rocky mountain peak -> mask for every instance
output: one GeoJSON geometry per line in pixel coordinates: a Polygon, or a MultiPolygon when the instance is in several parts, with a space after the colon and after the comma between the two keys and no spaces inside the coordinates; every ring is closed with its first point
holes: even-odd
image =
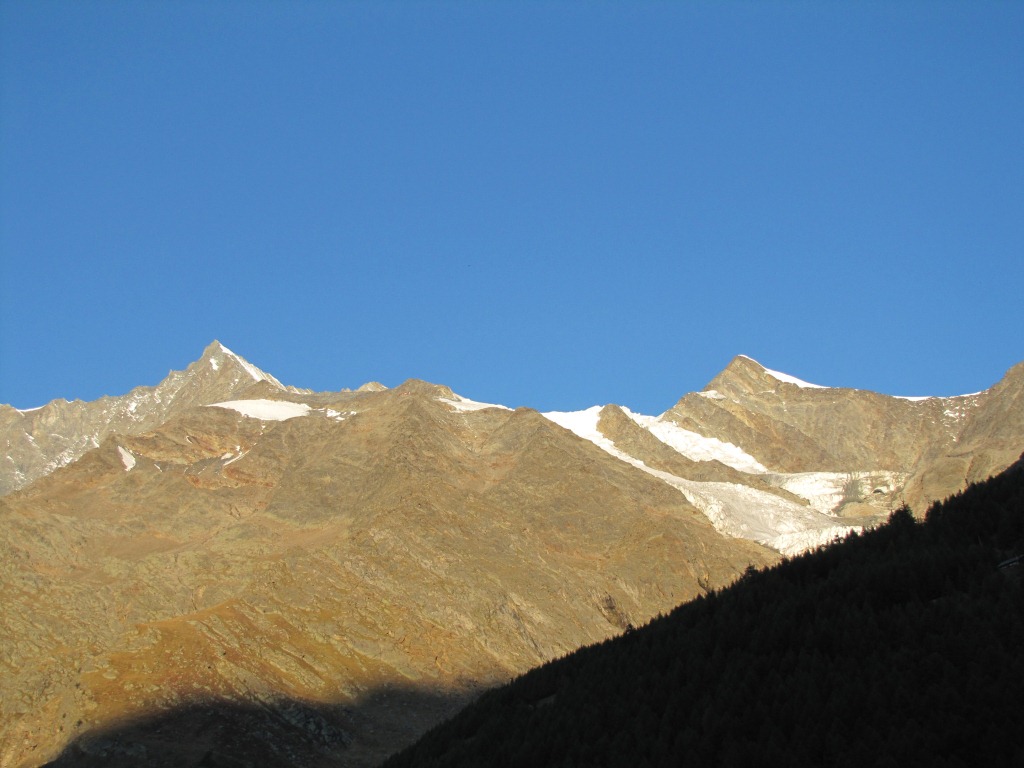
{"type": "Polygon", "coordinates": [[[750,357],[741,354],[733,358],[723,371],[716,376],[705,388],[703,392],[715,392],[735,396],[745,394],[784,391],[790,396],[802,391],[824,390],[829,388],[801,380],[794,376],[769,369],[750,357]]]}
{"type": "Polygon", "coordinates": [[[409,378],[392,391],[399,396],[421,395],[431,398],[454,398],[455,394],[450,388],[444,385],[440,385],[414,378],[409,378]]]}
{"type": "Polygon", "coordinates": [[[996,386],[1000,388],[1013,389],[1016,391],[1024,390],[1024,362],[1020,362],[1010,368],[996,386]]]}
{"type": "Polygon", "coordinates": [[[5,462],[0,466],[0,496],[23,487],[58,468],[69,464],[100,444],[111,434],[136,435],[151,429],[189,408],[250,396],[266,397],[269,392],[309,392],[285,385],[215,340],[206,347],[201,357],[182,371],[171,371],[157,386],[140,386],[123,395],[103,397],[92,402],[55,400],[43,407],[27,412],[6,408],[0,416],[0,440],[6,452],[5,462]]]}
{"type": "Polygon", "coordinates": [[[752,359],[743,355],[736,355],[727,366],[706,385],[703,392],[729,390],[738,386],[749,385],[755,382],[762,382],[766,379],[763,368],[752,359]]]}
{"type": "Polygon", "coordinates": [[[254,382],[266,381],[281,389],[285,389],[284,385],[273,376],[258,368],[242,357],[233,352],[215,339],[211,344],[207,346],[199,360],[189,366],[187,371],[194,374],[206,370],[219,373],[224,369],[248,376],[254,382]]]}

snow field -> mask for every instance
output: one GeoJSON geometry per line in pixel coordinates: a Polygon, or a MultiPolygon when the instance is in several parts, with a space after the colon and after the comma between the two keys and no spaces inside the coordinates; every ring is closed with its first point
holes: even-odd
{"type": "Polygon", "coordinates": [[[233,410],[245,416],[265,421],[283,421],[294,418],[308,415],[312,409],[307,404],[262,399],[229,401],[213,404],[209,406],[233,410]]]}
{"type": "MultiPolygon", "coordinates": [[[[803,473],[799,475],[771,475],[772,479],[795,494],[808,500],[809,505],[803,505],[764,491],[733,483],[691,481],[651,467],[620,449],[597,428],[602,406],[594,406],[583,411],[543,413],[545,417],[601,448],[611,455],[665,482],[678,490],[725,535],[756,541],[789,556],[823,544],[860,527],[843,525],[828,514],[837,504],[848,477],[839,473],[803,473]],[[833,502],[839,488],[840,496],[833,502]]],[[[766,474],[767,470],[761,464],[734,445],[693,433],[655,417],[634,414],[622,409],[638,424],[664,443],[688,458],[699,461],[714,459],[751,474],[766,474]]]]}
{"type": "Polygon", "coordinates": [[[454,399],[450,398],[438,398],[439,402],[444,403],[456,411],[463,412],[469,412],[494,408],[506,410],[512,410],[506,406],[498,404],[493,404],[474,401],[455,394],[454,399]]]}

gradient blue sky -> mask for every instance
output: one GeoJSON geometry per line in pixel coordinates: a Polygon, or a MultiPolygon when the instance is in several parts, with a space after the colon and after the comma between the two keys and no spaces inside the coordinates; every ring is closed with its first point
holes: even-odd
{"type": "Polygon", "coordinates": [[[713,2],[673,3],[267,2],[66,2],[1,0],[0,27],[0,401],[26,409],[58,397],[90,399],[151,383],[195,360],[214,337],[286,383],[323,390],[417,377],[444,384],[473,399],[562,411],[611,402],[658,414],[685,392],[702,388],[737,352],[812,382],[906,395],[952,395],[988,388],[1024,353],[1024,2],[713,2]]]}

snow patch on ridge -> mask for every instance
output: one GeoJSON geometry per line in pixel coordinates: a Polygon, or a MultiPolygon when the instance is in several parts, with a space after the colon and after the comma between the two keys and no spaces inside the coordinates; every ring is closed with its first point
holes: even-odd
{"type": "Polygon", "coordinates": [[[750,357],[745,355],[740,356],[758,365],[763,371],[781,382],[793,384],[802,388],[827,389],[828,387],[807,382],[787,374],[769,369],[750,357]]]}
{"type": "Polygon", "coordinates": [[[727,398],[716,390],[710,390],[703,391],[695,393],[704,398],[715,400],[724,400],[727,398]]]}
{"type": "MultiPolygon", "coordinates": [[[[254,381],[265,381],[283,389],[284,385],[274,377],[261,370],[220,343],[220,350],[224,353],[232,358],[252,377],[254,381]]],[[[217,362],[215,358],[211,358],[211,364],[216,371],[217,369],[217,362]]]]}
{"type": "Polygon", "coordinates": [[[582,411],[566,412],[551,412],[541,413],[544,417],[570,431],[582,438],[591,442],[619,458],[628,457],[624,459],[636,467],[644,463],[634,459],[615,447],[613,442],[602,434],[597,427],[602,406],[593,406],[582,411]]]}
{"type": "Polygon", "coordinates": [[[612,440],[603,435],[597,427],[602,406],[593,406],[585,410],[572,412],[546,412],[541,415],[586,440],[593,443],[609,454],[647,473],[669,482],[670,478],[680,479],[669,473],[649,467],[645,462],[632,456],[618,448],[612,440]]]}
{"type": "MultiPolygon", "coordinates": [[[[807,382],[790,375],[767,368],[749,356],[740,354],[739,356],[756,364],[766,373],[778,380],[787,383],[793,384],[801,388],[828,389],[828,387],[807,382]]],[[[892,398],[915,402],[937,399],[945,400],[974,397],[984,394],[987,390],[978,392],[945,397],[941,396],[907,396],[887,395],[892,398]]],[[[695,393],[713,399],[723,399],[714,389],[709,391],[695,393]]]]}
{"type": "Polygon", "coordinates": [[[508,410],[512,410],[504,405],[479,402],[454,394],[455,399],[447,398],[438,398],[439,402],[443,403],[460,412],[469,412],[493,408],[508,410]]]}
{"type": "MultiPolygon", "coordinates": [[[[594,406],[583,411],[542,413],[545,417],[598,446],[611,455],[665,482],[678,490],[723,534],[755,541],[787,555],[792,555],[831,541],[853,530],[861,530],[860,526],[845,525],[819,509],[829,502],[823,499],[816,504],[812,499],[809,507],[770,493],[735,483],[691,481],[652,467],[621,450],[597,428],[602,406],[594,406]]],[[[820,478],[804,478],[802,489],[809,494],[816,489],[815,482],[831,491],[832,486],[824,484],[820,478]]],[[[731,444],[714,441],[724,447],[731,444]]],[[[821,475],[826,473],[805,473],[809,475],[821,475]]]]}
{"type": "Polygon", "coordinates": [[[212,404],[208,407],[217,407],[233,410],[245,416],[265,421],[283,421],[294,418],[308,415],[312,409],[307,404],[263,399],[256,399],[252,400],[236,400],[212,404]]]}
{"type": "MultiPolygon", "coordinates": [[[[683,428],[657,417],[635,413],[622,406],[623,412],[642,428],[648,431],[660,441],[687,458],[696,461],[708,461],[715,460],[746,473],[759,474],[768,472],[767,468],[736,445],[713,438],[709,438],[683,428]]],[[[549,412],[542,415],[585,439],[593,442],[614,455],[623,453],[597,428],[602,406],[593,406],[586,410],[574,412],[549,412]]]]}
{"type": "Polygon", "coordinates": [[[895,398],[909,401],[918,402],[927,400],[940,399],[946,400],[962,398],[975,397],[984,394],[984,390],[979,392],[946,397],[936,396],[891,396],[895,398]]]}
{"type": "Polygon", "coordinates": [[[622,410],[637,424],[648,431],[659,440],[687,458],[696,461],[709,461],[716,460],[726,465],[747,473],[759,474],[768,472],[767,468],[736,445],[681,428],[672,422],[656,417],[634,413],[623,406],[622,410]]]}

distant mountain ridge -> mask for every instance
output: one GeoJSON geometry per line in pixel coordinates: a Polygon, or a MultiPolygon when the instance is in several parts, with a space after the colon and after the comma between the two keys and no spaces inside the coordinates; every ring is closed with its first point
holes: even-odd
{"type": "MultiPolygon", "coordinates": [[[[747,470],[793,473],[812,471],[844,473],[882,469],[910,476],[908,502],[917,507],[948,494],[967,481],[980,479],[1008,465],[1024,427],[1021,404],[1024,387],[1024,362],[1014,366],[996,386],[979,393],[954,397],[895,397],[866,391],[811,384],[766,368],[746,355],[739,355],[700,392],[688,393],[656,420],[732,446],[735,454],[749,458],[747,470]],[[966,456],[976,457],[980,449],[984,459],[964,462],[966,456]],[[937,474],[931,465],[938,461],[945,468],[937,474]]],[[[166,420],[173,413],[193,406],[280,392],[309,394],[313,391],[287,386],[214,340],[200,358],[182,371],[173,371],[156,387],[137,387],[125,395],[88,402],[59,400],[25,411],[0,404],[0,435],[6,459],[0,470],[0,495],[16,490],[83,455],[110,434],[140,434],[166,420]]],[[[384,389],[374,381],[363,386],[368,389],[384,389]]]]}
{"type": "Polygon", "coordinates": [[[97,446],[110,434],[139,434],[159,425],[173,414],[187,408],[265,391],[267,386],[277,390],[299,392],[283,384],[214,340],[204,351],[202,356],[183,371],[171,371],[165,379],[154,387],[139,386],[123,396],[105,397],[90,402],[55,400],[41,407],[23,411],[0,404],[0,436],[6,459],[0,471],[0,495],[25,486],[58,468],[70,463],[97,446]]]}
{"type": "Polygon", "coordinates": [[[905,500],[920,512],[929,502],[941,499],[970,482],[980,480],[1009,466],[1019,456],[1024,426],[1024,362],[1013,366],[996,386],[982,392],[954,397],[902,398],[853,389],[799,386],[780,379],[751,359],[740,356],[700,393],[687,394],[665,415],[675,423],[714,431],[719,438],[751,450],[776,471],[817,471],[850,472],[870,467],[908,474],[905,500]]]}
{"type": "Polygon", "coordinates": [[[615,405],[571,414],[551,414],[552,418],[622,459],[655,474],[678,489],[726,534],[753,539],[790,554],[833,538],[839,531],[875,523],[902,502],[921,512],[931,503],[1009,466],[1024,446],[1024,363],[1014,366],[998,384],[983,392],[958,397],[902,398],[860,390],[813,385],[769,369],[741,354],[700,392],[687,394],[660,417],[639,416],[615,405]]]}
{"type": "MultiPolygon", "coordinates": [[[[549,419],[680,491],[724,533],[756,541],[789,554],[826,541],[853,527],[873,524],[900,502],[922,511],[927,504],[1004,468],[1014,459],[1024,433],[1024,362],[1013,367],[997,385],[982,392],[956,397],[894,397],[861,390],[820,386],[767,368],[740,354],[700,392],[686,394],[660,417],[645,416],[614,405],[579,412],[545,414],[549,419]]],[[[0,438],[7,452],[0,470],[0,495],[19,489],[82,456],[112,434],[140,435],[192,407],[233,400],[315,395],[312,391],[288,387],[215,341],[185,371],[171,372],[161,384],[90,402],[57,400],[27,412],[0,405],[0,438]]],[[[359,391],[385,389],[372,382],[359,391]]]]}
{"type": "MultiPolygon", "coordinates": [[[[474,402],[441,385],[411,379],[392,390],[373,383],[354,391],[314,392],[286,386],[214,341],[197,361],[159,384],[90,403],[57,401],[28,413],[0,405],[0,438],[6,446],[0,513],[0,767],[36,765],[74,739],[84,766],[124,750],[157,765],[162,741],[151,733],[133,747],[102,741],[110,723],[219,702],[273,719],[273,732],[303,725],[334,736],[306,740],[302,755],[273,751],[276,737],[266,736],[267,765],[374,764],[480,690],[587,643],[596,642],[736,579],[749,566],[759,567],[882,520],[904,499],[931,500],[1006,466],[1024,450],[1024,365],[1015,366],[998,385],[974,396],[915,401],[860,391],[810,386],[739,356],[700,393],[690,393],[657,418],[610,404],[568,414],[474,402]],[[317,705],[308,722],[279,704],[283,699],[317,705]],[[416,691],[392,708],[380,691],[416,691]]],[[[226,746],[199,719],[178,735],[198,761],[214,764],[226,746]]]]}
{"type": "MultiPolygon", "coordinates": [[[[750,542],[727,540],[674,489],[635,470],[528,409],[509,410],[463,399],[447,388],[413,380],[391,390],[311,394],[268,390],[261,381],[243,398],[191,407],[141,435],[112,434],[79,459],[0,499],[0,589],[7,599],[0,620],[0,764],[20,766],[59,750],[66,741],[115,722],[215,700],[262,711],[284,697],[328,706],[336,739],[313,743],[301,761],[269,752],[262,764],[299,765],[343,757],[352,765],[374,764],[474,692],[587,642],[608,636],[717,585],[732,581],[748,564],[773,562],[775,554],[750,542]],[[412,687],[429,693],[427,711],[391,710],[376,692],[412,687]],[[345,714],[363,700],[381,701],[369,715],[345,714]]],[[[194,763],[218,746],[215,731],[180,739],[195,745],[194,763]]],[[[97,736],[82,743],[87,755],[122,754],[97,736]]],[[[154,743],[123,753],[149,763],[161,752],[154,743]]]]}

